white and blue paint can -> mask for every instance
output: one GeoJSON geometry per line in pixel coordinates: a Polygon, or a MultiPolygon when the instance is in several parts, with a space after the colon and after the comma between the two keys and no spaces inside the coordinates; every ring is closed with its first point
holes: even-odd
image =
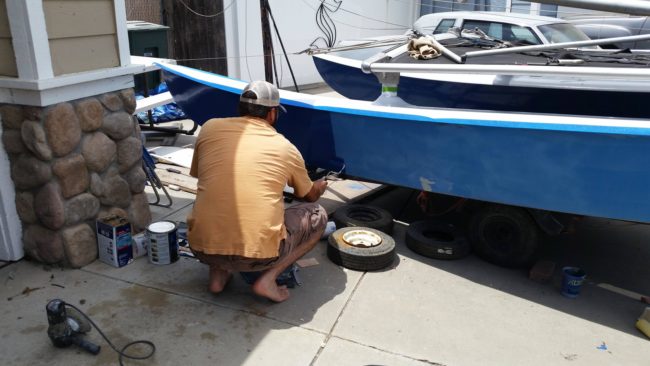
{"type": "Polygon", "coordinates": [[[149,262],[153,264],[170,264],[177,261],[179,257],[177,235],[177,227],[175,223],[171,221],[160,221],[151,224],[147,227],[146,234],[148,245],[147,249],[148,253],[149,262]]]}

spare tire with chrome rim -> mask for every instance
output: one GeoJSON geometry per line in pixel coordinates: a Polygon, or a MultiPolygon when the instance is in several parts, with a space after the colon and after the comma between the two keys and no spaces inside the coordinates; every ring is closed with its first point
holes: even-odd
{"type": "Polygon", "coordinates": [[[395,242],[393,238],[385,233],[375,229],[363,227],[348,227],[337,230],[329,236],[327,252],[328,258],[334,263],[349,269],[361,271],[371,271],[383,269],[389,266],[394,262],[395,256],[395,242]]]}

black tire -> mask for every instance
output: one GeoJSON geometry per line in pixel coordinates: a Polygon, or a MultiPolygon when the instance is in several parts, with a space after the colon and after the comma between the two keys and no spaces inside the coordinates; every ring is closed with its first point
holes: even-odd
{"type": "Polygon", "coordinates": [[[491,204],[475,214],[470,222],[469,235],[473,250],[482,258],[497,265],[508,267],[520,267],[530,264],[536,255],[539,245],[541,233],[533,219],[525,209],[511,206],[491,204]]]}
{"type": "Polygon", "coordinates": [[[393,226],[393,216],[387,211],[375,206],[360,204],[352,204],[339,207],[334,213],[332,218],[338,228],[349,227],[364,227],[376,229],[391,235],[393,226]]]}
{"type": "Polygon", "coordinates": [[[337,230],[329,236],[327,252],[328,258],[334,263],[349,269],[361,271],[371,271],[383,269],[389,266],[394,262],[395,256],[395,242],[393,238],[387,234],[376,229],[361,227],[349,227],[337,230]],[[357,230],[366,230],[378,235],[381,237],[382,241],[378,246],[362,248],[347,244],[342,238],[345,233],[357,230]]]}
{"type": "Polygon", "coordinates": [[[470,246],[464,235],[455,226],[445,222],[429,220],[424,220],[411,223],[406,233],[406,243],[407,247],[416,253],[428,257],[438,259],[457,259],[462,258],[468,255],[470,251],[470,246]]]}

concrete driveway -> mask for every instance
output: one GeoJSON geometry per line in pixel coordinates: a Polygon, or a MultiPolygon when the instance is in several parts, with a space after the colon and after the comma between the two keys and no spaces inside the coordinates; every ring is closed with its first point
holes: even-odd
{"type": "MultiPolygon", "coordinates": [[[[214,295],[207,293],[208,267],[186,256],[174,264],[163,266],[149,264],[144,256],[119,270],[98,261],[80,270],[54,268],[24,261],[0,267],[0,340],[0,365],[117,365],[117,356],[93,329],[86,338],[103,346],[99,356],[92,356],[74,348],[57,350],[48,339],[45,306],[50,299],[59,298],[86,311],[118,347],[137,339],[150,339],[158,348],[152,360],[124,362],[128,365],[396,365],[494,366],[603,365],[647,366],[650,362],[650,340],[633,326],[647,304],[605,288],[622,289],[650,296],[650,226],[592,218],[581,221],[575,233],[546,239],[542,257],[558,264],[553,280],[545,284],[530,281],[526,270],[505,269],[486,263],[472,254],[460,260],[444,261],[425,258],[410,251],[403,243],[407,223],[422,218],[414,202],[415,192],[398,188],[364,199],[389,210],[398,219],[394,229],[398,258],[391,268],[377,272],[355,272],[333,265],[326,256],[326,240],[305,258],[314,258],[320,264],[299,270],[302,286],[292,290],[289,301],[276,305],[253,295],[241,277],[235,275],[223,294],[214,295]],[[578,299],[568,299],[559,294],[561,266],[575,265],[584,269],[589,277],[578,299]]],[[[321,201],[330,213],[342,204],[358,199],[378,186],[359,182],[336,182],[321,201]]],[[[170,208],[152,207],[154,219],[184,221],[195,199],[192,194],[172,191],[174,205],[170,208]]],[[[194,137],[180,136],[176,146],[194,143],[194,137]]],[[[327,89],[312,92],[327,93],[327,89]]]]}
{"type": "MultiPolygon", "coordinates": [[[[633,326],[645,304],[597,286],[604,283],[646,294],[650,293],[650,227],[614,221],[586,219],[574,234],[550,239],[543,256],[561,265],[578,265],[585,269],[590,279],[577,299],[567,299],[559,294],[559,269],[551,283],[541,284],[528,280],[526,271],[498,268],[472,255],[452,262],[423,258],[404,246],[405,224],[395,223],[398,259],[389,270],[365,273],[345,270],[327,260],[325,240],[308,256],[320,264],[299,270],[303,285],[291,291],[292,296],[286,303],[274,304],[253,295],[242,279],[236,274],[224,293],[217,295],[207,293],[207,267],[186,256],[170,266],[150,265],[144,257],[118,270],[98,261],[80,270],[64,270],[23,261],[0,268],[0,301],[4,312],[0,322],[0,352],[3,365],[115,365],[118,358],[94,329],[86,338],[102,345],[102,352],[96,357],[74,348],[57,350],[48,340],[45,303],[58,297],[86,311],[118,347],[137,339],[149,339],[157,345],[155,356],[150,360],[125,364],[170,365],[469,365],[647,365],[650,358],[650,341],[633,326]]],[[[398,204],[407,208],[400,192],[374,200],[379,204],[398,204]]],[[[166,211],[168,215],[182,217],[185,208],[166,211]]]]}

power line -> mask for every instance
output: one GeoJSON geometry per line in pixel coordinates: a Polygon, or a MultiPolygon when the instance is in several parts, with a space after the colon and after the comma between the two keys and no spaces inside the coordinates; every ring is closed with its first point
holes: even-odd
{"type": "Polygon", "coordinates": [[[252,80],[252,78],[249,64],[248,59],[248,9],[248,1],[244,0],[245,8],[244,10],[245,14],[245,18],[244,39],[244,52],[245,56],[244,58],[246,65],[247,72],[249,77],[249,80],[252,80]]]}
{"type": "Polygon", "coordinates": [[[217,13],[208,15],[199,13],[193,9],[183,0],[176,0],[178,1],[189,11],[198,16],[208,18],[213,18],[218,16],[222,14],[233,5],[236,1],[237,0],[232,0],[223,10],[217,13]]]}
{"type": "MultiPolygon", "coordinates": [[[[259,58],[269,55],[261,53],[263,54],[256,54],[241,56],[220,56],[212,57],[196,58],[174,59],[176,61],[194,61],[215,60],[238,59],[259,58]]],[[[301,54],[301,51],[296,51],[292,52],[287,52],[288,54],[296,56],[301,54]]],[[[285,54],[277,52],[270,55],[274,56],[282,56],[285,54]]]]}
{"type": "Polygon", "coordinates": [[[386,24],[402,27],[406,27],[404,25],[392,23],[390,22],[384,21],[366,16],[346,9],[344,8],[340,8],[341,11],[356,15],[363,18],[386,24]]]}
{"type": "MultiPolygon", "coordinates": [[[[347,23],[336,20],[334,20],[335,23],[351,27],[356,29],[367,30],[397,30],[402,31],[408,29],[410,29],[410,27],[402,26],[400,25],[401,28],[373,28],[361,27],[347,23]]],[[[316,11],[319,9],[315,8],[305,0],[301,0],[302,2],[313,10],[316,11]]],[[[369,19],[377,21],[377,20],[371,18],[367,18],[369,19]]],[[[387,24],[391,24],[386,22],[380,21],[387,24]]],[[[358,16],[365,17],[361,15],[360,15],[358,16]]]]}

